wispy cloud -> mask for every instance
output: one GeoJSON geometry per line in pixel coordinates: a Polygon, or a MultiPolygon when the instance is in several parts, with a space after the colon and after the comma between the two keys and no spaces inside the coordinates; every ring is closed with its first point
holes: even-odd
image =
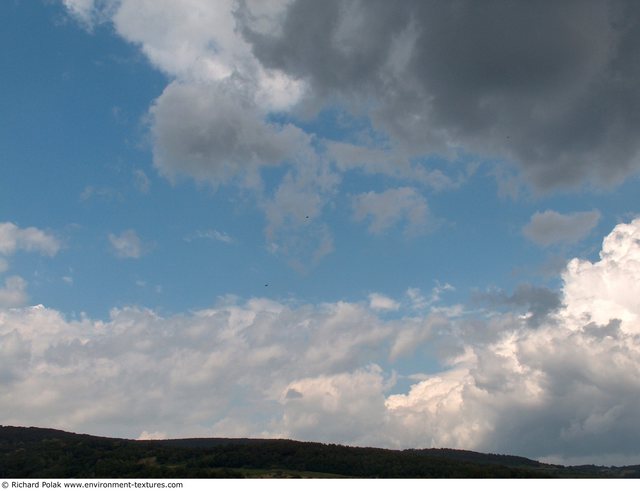
{"type": "Polygon", "coordinates": [[[108,239],[112,248],[113,253],[120,258],[129,258],[136,259],[142,257],[149,249],[149,245],[144,243],[133,229],[128,229],[118,235],[111,233],[108,235],[108,239]]]}
{"type": "Polygon", "coordinates": [[[199,230],[192,234],[188,236],[183,240],[190,242],[194,240],[203,239],[211,240],[228,244],[232,244],[236,242],[236,240],[228,234],[224,232],[213,229],[209,229],[205,230],[199,230]]]}
{"type": "Polygon", "coordinates": [[[353,218],[357,221],[370,220],[368,229],[370,233],[377,235],[384,233],[400,222],[404,224],[404,233],[409,236],[425,233],[432,226],[430,212],[425,198],[413,188],[403,187],[394,189],[389,189],[381,193],[371,192],[363,193],[352,197],[353,218]]]}
{"type": "Polygon", "coordinates": [[[87,185],[80,194],[79,198],[81,202],[85,202],[94,199],[102,200],[107,201],[123,202],[124,198],[123,194],[115,189],[108,187],[99,187],[99,188],[89,185],[87,185]]]}
{"type": "Polygon", "coordinates": [[[15,307],[25,305],[28,299],[28,296],[26,291],[27,283],[21,276],[11,276],[6,279],[3,287],[0,287],[0,307],[15,307]]]}
{"type": "Polygon", "coordinates": [[[150,180],[144,171],[140,169],[135,169],[133,172],[134,183],[136,187],[141,193],[146,194],[150,193],[151,184],[150,180]]]}

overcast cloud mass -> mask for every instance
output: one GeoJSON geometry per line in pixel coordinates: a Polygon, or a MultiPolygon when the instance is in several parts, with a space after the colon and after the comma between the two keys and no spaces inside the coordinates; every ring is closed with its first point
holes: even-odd
{"type": "Polygon", "coordinates": [[[277,437],[393,448],[448,447],[512,454],[564,463],[640,464],[640,222],[637,195],[640,154],[640,5],[633,1],[473,2],[350,0],[61,0],[31,5],[3,4],[8,49],[2,62],[6,77],[0,145],[9,165],[1,171],[0,260],[0,424],[55,427],[72,431],[135,438],[218,436],[277,437]]]}

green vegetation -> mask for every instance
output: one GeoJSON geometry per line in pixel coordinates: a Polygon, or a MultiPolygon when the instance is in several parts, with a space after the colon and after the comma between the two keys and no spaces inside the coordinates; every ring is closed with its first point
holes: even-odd
{"type": "Polygon", "coordinates": [[[446,449],[433,449],[397,451],[373,448],[346,447],[341,445],[299,442],[288,440],[230,439],[215,438],[150,441],[138,441],[82,435],[49,429],[0,426],[0,478],[81,478],[114,477],[149,478],[208,478],[305,477],[309,478],[332,477],[427,478],[538,477],[640,477],[640,466],[616,467],[581,466],[571,467],[544,464],[525,458],[446,449]]]}

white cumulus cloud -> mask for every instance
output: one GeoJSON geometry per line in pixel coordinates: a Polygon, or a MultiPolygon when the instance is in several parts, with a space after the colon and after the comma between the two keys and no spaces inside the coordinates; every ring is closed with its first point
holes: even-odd
{"type": "Polygon", "coordinates": [[[567,315],[571,318],[574,325],[578,326],[592,322],[601,325],[609,323],[613,319],[621,320],[620,329],[630,334],[640,334],[640,271],[640,218],[629,223],[617,225],[611,233],[604,239],[599,261],[594,263],[576,258],[569,262],[563,276],[564,284],[564,301],[567,315]]]}
{"type": "Polygon", "coordinates": [[[635,444],[634,415],[640,408],[638,392],[640,376],[639,308],[636,301],[640,266],[640,218],[630,223],[618,225],[605,239],[600,260],[594,263],[574,258],[563,275],[563,306],[544,323],[534,329],[525,327],[512,318],[510,324],[482,342],[471,343],[471,330],[462,339],[464,349],[451,361],[449,370],[429,376],[406,393],[387,398],[387,406],[394,417],[399,439],[407,446],[428,440],[434,446],[449,446],[515,453],[538,457],[549,455],[607,461],[610,456],[626,454],[628,459],[640,456],[640,449],[635,444]]]}
{"type": "Polygon", "coordinates": [[[60,241],[52,235],[40,229],[33,227],[21,228],[10,222],[0,223],[0,254],[6,256],[14,254],[17,250],[23,250],[33,252],[38,252],[45,255],[52,256],[56,255],[61,247],[60,241]]]}
{"type": "Polygon", "coordinates": [[[369,295],[369,305],[371,309],[376,310],[383,310],[392,311],[397,310],[401,307],[399,303],[391,298],[386,296],[379,293],[373,293],[369,295]]]}

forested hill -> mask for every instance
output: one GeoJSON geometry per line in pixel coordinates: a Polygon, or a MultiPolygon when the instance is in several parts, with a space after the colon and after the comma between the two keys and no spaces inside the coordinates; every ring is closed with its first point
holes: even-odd
{"type": "Polygon", "coordinates": [[[137,477],[162,477],[166,478],[199,477],[388,477],[404,478],[457,477],[640,477],[640,466],[614,467],[584,466],[565,467],[545,464],[521,457],[489,454],[449,449],[430,449],[397,451],[285,440],[206,438],[143,441],[109,438],[77,434],[51,429],[0,426],[0,478],[137,477]]]}

